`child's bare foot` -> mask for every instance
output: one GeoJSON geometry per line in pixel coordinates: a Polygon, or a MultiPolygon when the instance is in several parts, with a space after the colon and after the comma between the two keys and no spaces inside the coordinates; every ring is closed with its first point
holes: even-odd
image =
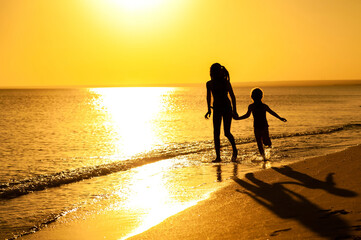
{"type": "Polygon", "coordinates": [[[271,168],[271,164],[270,161],[267,160],[263,162],[262,167],[263,169],[267,169],[271,168]]]}
{"type": "Polygon", "coordinates": [[[218,156],[216,159],[211,162],[213,163],[217,163],[221,162],[221,160],[218,156]]]}

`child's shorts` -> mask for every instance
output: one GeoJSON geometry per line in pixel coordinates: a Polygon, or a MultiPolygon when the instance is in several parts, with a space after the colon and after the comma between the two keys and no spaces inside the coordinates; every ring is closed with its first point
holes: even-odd
{"type": "Polygon", "coordinates": [[[265,146],[270,147],[271,147],[272,144],[270,139],[269,134],[268,128],[260,129],[255,128],[254,131],[255,136],[257,143],[260,139],[262,141],[265,146]]]}

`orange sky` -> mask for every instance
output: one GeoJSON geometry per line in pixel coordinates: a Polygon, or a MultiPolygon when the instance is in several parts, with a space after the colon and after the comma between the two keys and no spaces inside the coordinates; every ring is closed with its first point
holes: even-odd
{"type": "Polygon", "coordinates": [[[43,86],[79,86],[100,85],[104,86],[123,85],[198,83],[205,83],[209,78],[209,67],[214,62],[219,62],[229,69],[232,82],[295,80],[361,79],[361,0],[355,0],[224,0],[33,0],[13,1],[0,1],[0,87],[43,86]]]}

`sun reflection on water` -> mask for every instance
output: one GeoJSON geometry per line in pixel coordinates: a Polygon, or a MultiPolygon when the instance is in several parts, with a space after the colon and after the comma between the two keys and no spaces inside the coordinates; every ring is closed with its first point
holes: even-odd
{"type": "MultiPolygon", "coordinates": [[[[158,145],[162,145],[167,134],[161,132],[165,119],[169,119],[168,114],[171,108],[171,98],[174,96],[176,89],[172,88],[98,88],[89,90],[97,95],[93,103],[97,111],[105,117],[102,123],[109,132],[110,138],[114,147],[114,155],[133,156],[140,153],[153,150],[158,145]]],[[[130,176],[126,182],[119,180],[119,187],[113,193],[118,200],[109,205],[109,211],[120,215],[130,213],[137,219],[134,223],[127,223],[135,227],[133,231],[123,238],[124,239],[142,232],[159,223],[168,217],[183,210],[199,201],[199,199],[188,196],[178,196],[184,190],[174,178],[173,171],[177,171],[175,165],[179,164],[180,160],[175,161],[171,159],[165,160],[135,168],[127,172],[130,176]]]]}
{"type": "Polygon", "coordinates": [[[150,88],[128,87],[126,88],[94,88],[89,90],[99,96],[96,101],[95,105],[98,110],[103,112],[106,116],[104,123],[110,131],[112,135],[112,143],[115,147],[114,152],[117,155],[125,156],[129,157],[145,151],[151,150],[154,146],[162,144],[163,142],[158,131],[159,127],[155,120],[162,117],[168,106],[167,98],[171,97],[174,90],[173,88],[150,88]]]}

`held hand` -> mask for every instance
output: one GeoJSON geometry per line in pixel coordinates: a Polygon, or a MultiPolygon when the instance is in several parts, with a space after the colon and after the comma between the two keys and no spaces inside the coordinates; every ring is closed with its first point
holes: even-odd
{"type": "Polygon", "coordinates": [[[281,121],[286,122],[288,121],[284,118],[280,118],[281,121]]]}
{"type": "Polygon", "coordinates": [[[233,119],[238,120],[239,116],[237,112],[233,112],[232,117],[233,119]]]}
{"type": "Polygon", "coordinates": [[[211,115],[211,111],[210,110],[205,114],[205,118],[208,119],[211,115]]]}

